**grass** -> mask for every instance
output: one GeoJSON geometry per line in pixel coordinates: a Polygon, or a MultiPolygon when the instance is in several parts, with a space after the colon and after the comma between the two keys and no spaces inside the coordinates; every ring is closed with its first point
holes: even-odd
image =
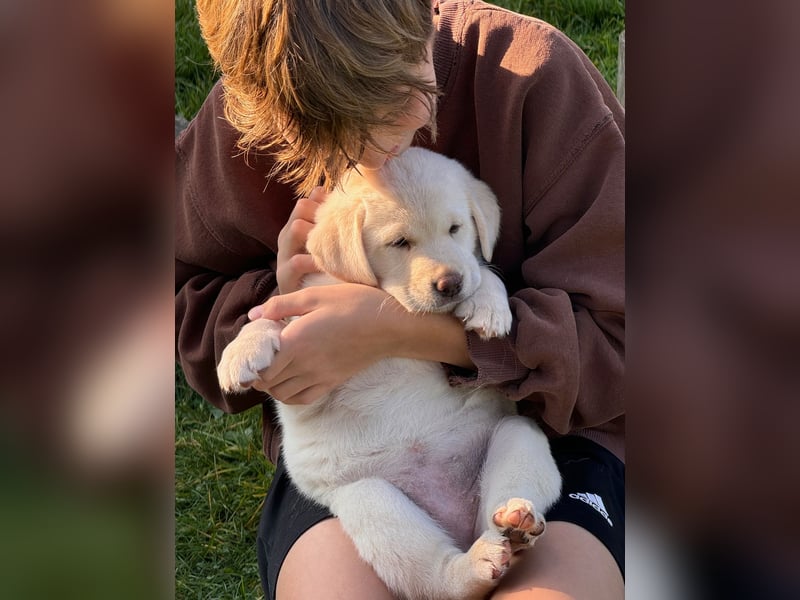
{"type": "MultiPolygon", "coordinates": [[[[263,599],[256,564],[255,540],[262,502],[273,470],[261,454],[260,411],[254,409],[238,415],[226,415],[203,400],[187,386],[180,369],[176,369],[176,533],[176,561],[175,590],[177,599],[263,599]]],[[[507,0],[494,3],[524,14],[537,16],[561,29],[585,51],[612,87],[616,90],[617,49],[618,37],[624,26],[624,6],[621,0],[507,0]]],[[[185,117],[193,118],[217,77],[201,37],[194,12],[194,0],[176,0],[175,111],[185,117]]]]}
{"type": "Polygon", "coordinates": [[[191,120],[199,109],[217,77],[205,44],[201,37],[196,17],[194,0],[175,0],[175,112],[191,120]]]}
{"type": "Polygon", "coordinates": [[[175,530],[176,566],[175,591],[178,599],[262,598],[255,557],[255,535],[258,525],[261,507],[273,470],[262,454],[260,410],[253,410],[237,415],[226,415],[203,400],[187,386],[181,372],[176,371],[175,490],[176,525],[175,530]]]}

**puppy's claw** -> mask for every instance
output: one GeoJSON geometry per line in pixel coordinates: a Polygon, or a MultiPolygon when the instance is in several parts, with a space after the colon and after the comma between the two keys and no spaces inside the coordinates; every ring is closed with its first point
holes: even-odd
{"type": "Polygon", "coordinates": [[[469,550],[468,555],[473,563],[474,571],[478,578],[488,582],[495,582],[507,572],[513,551],[510,542],[505,537],[494,532],[487,531],[477,540],[469,550]]]}

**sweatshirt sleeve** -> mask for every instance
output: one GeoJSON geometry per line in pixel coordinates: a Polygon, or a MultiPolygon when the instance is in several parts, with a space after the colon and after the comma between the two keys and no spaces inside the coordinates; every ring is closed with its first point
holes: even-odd
{"type": "Polygon", "coordinates": [[[203,270],[176,260],[176,343],[177,359],[183,370],[189,385],[208,401],[226,412],[239,412],[263,402],[266,398],[263,393],[254,390],[243,394],[228,394],[221,392],[216,376],[216,366],[222,351],[247,321],[246,313],[249,308],[264,301],[274,287],[274,277],[271,271],[250,271],[237,278],[230,277],[203,270]]]}
{"type": "Polygon", "coordinates": [[[534,415],[559,434],[601,426],[623,416],[624,327],[624,113],[591,63],[569,40],[555,34],[548,49],[548,58],[531,77],[520,79],[524,108],[520,113],[522,136],[521,208],[525,225],[521,236],[524,253],[520,271],[513,274],[510,304],[514,317],[511,334],[505,338],[486,341],[469,332],[467,344],[478,374],[460,380],[475,385],[493,384],[522,405],[521,412],[534,415]]]}
{"type": "Polygon", "coordinates": [[[569,175],[556,182],[528,216],[529,245],[542,246],[523,263],[522,276],[528,286],[509,296],[514,322],[511,334],[506,339],[485,341],[470,333],[468,339],[470,354],[478,369],[476,384],[497,384],[510,398],[538,405],[536,413],[558,433],[603,425],[624,413],[622,384],[624,368],[624,242],[622,175],[622,156],[609,151],[618,142],[613,122],[608,122],[576,159],[569,175]],[[587,187],[583,193],[592,195],[591,206],[568,224],[551,220],[548,227],[542,227],[543,216],[564,206],[564,199],[582,185],[587,187]],[[614,172],[604,177],[595,176],[601,163],[614,172]]]}
{"type": "Polygon", "coordinates": [[[293,201],[291,193],[277,182],[266,183],[269,166],[263,157],[244,157],[235,150],[236,133],[222,116],[222,94],[218,83],[196,117],[176,141],[175,277],[176,281],[176,358],[185,374],[188,384],[207,400],[226,412],[239,412],[264,402],[268,396],[255,390],[241,394],[222,394],[217,381],[216,367],[222,351],[247,321],[246,313],[252,307],[265,301],[277,289],[274,268],[278,233],[288,217],[293,201]]]}

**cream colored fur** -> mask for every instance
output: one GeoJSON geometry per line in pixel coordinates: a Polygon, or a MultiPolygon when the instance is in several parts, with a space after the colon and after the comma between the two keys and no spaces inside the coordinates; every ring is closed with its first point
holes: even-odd
{"type": "MultiPolygon", "coordinates": [[[[541,513],[558,498],[561,480],[544,435],[531,420],[516,415],[514,405],[491,387],[450,387],[441,364],[404,359],[382,360],[354,377],[330,395],[309,406],[291,406],[276,402],[283,431],[283,456],[292,479],[304,494],[331,508],[365,560],[399,598],[447,600],[481,598],[494,587],[518,551],[529,548],[545,528],[541,513]]],[[[512,321],[504,285],[480,258],[490,259],[499,228],[499,209],[491,190],[454,160],[414,147],[382,168],[380,179],[351,171],[340,188],[321,205],[306,247],[326,274],[310,277],[307,285],[325,284],[341,280],[380,286],[411,312],[452,312],[464,321],[466,327],[488,338],[508,334],[512,321]]],[[[268,365],[279,348],[280,323],[259,319],[247,324],[224,352],[217,371],[223,390],[241,391],[268,365]]]]}

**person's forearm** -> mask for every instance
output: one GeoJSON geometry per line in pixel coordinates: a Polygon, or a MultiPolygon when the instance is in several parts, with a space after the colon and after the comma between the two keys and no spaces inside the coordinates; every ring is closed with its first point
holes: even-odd
{"type": "Polygon", "coordinates": [[[366,362],[362,367],[382,358],[399,357],[435,361],[470,369],[474,368],[468,352],[464,323],[451,315],[410,313],[383,290],[357,284],[339,284],[337,285],[309,287],[297,292],[272,297],[266,304],[250,311],[250,319],[262,317],[277,320],[295,317],[308,321],[308,316],[317,313],[320,329],[315,332],[318,348],[321,335],[330,342],[332,350],[346,341],[355,346],[366,362]]]}
{"type": "Polygon", "coordinates": [[[215,350],[223,347],[235,337],[244,322],[244,315],[248,307],[262,295],[266,295],[274,285],[274,274],[268,271],[251,271],[236,278],[228,278],[176,260],[175,275],[177,286],[175,301],[176,329],[176,357],[190,386],[208,401],[226,412],[238,412],[261,403],[264,399],[251,394],[225,394],[220,390],[215,368],[218,358],[215,350]]]}
{"type": "Polygon", "coordinates": [[[395,321],[394,339],[398,340],[398,344],[391,354],[402,357],[441,362],[464,368],[473,369],[475,368],[468,351],[466,334],[462,322],[450,315],[436,314],[413,315],[408,313],[395,321]]]}

